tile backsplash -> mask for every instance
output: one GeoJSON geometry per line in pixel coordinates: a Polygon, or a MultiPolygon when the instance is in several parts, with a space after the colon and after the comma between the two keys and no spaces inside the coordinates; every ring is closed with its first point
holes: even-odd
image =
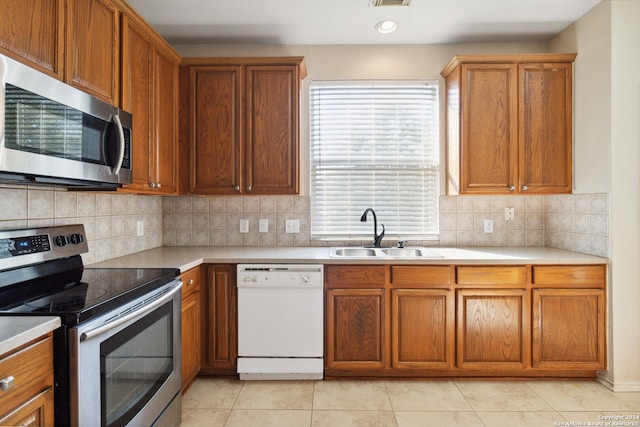
{"type": "MultiPolygon", "coordinates": [[[[592,194],[505,196],[440,196],[440,241],[418,242],[425,245],[456,246],[548,246],[608,257],[608,194],[592,194]],[[484,233],[484,222],[491,219],[493,227],[493,233],[484,233]],[[505,220],[505,208],[513,208],[513,220],[505,220]]],[[[350,244],[360,244],[364,242],[340,242],[312,241],[310,237],[310,199],[306,196],[224,196],[201,197],[182,196],[163,198],[163,245],[170,246],[324,246],[350,244]],[[300,223],[300,234],[290,234],[284,232],[286,219],[297,219],[300,223]],[[248,233],[239,233],[239,219],[249,219],[248,233]],[[267,219],[269,224],[267,233],[258,232],[259,219],[267,219]]]]}
{"type": "Polygon", "coordinates": [[[120,194],[110,194],[99,192],[78,192],[47,188],[1,186],[0,191],[0,229],[9,229],[80,223],[84,225],[87,236],[89,252],[82,255],[84,264],[102,261],[157,247],[162,246],[162,196],[143,196],[120,194]],[[137,236],[137,222],[143,222],[144,236],[137,236]]]}
{"type": "MultiPolygon", "coordinates": [[[[85,224],[90,251],[82,257],[87,264],[161,246],[323,246],[364,243],[360,242],[317,242],[310,239],[310,198],[306,196],[153,196],[68,191],[46,188],[0,186],[0,228],[5,229],[79,223],[85,224]],[[300,233],[285,233],[285,220],[298,219],[300,233]],[[240,219],[249,219],[248,233],[239,233],[240,219]],[[259,219],[269,220],[267,232],[259,232],[259,219]],[[143,222],[144,236],[137,236],[137,222],[143,222]]],[[[417,244],[448,246],[548,246],[601,256],[609,256],[609,202],[607,193],[588,194],[507,196],[440,196],[440,240],[421,242],[417,244]],[[492,220],[493,233],[484,233],[484,220],[492,220]],[[505,208],[513,208],[513,220],[505,220],[505,208]]]]}

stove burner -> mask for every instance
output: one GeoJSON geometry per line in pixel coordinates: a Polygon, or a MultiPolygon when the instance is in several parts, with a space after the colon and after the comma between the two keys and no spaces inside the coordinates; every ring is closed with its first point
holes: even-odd
{"type": "Polygon", "coordinates": [[[101,297],[107,293],[106,290],[94,287],[89,288],[88,284],[81,283],[76,286],[58,293],[35,299],[26,302],[25,306],[31,307],[40,310],[45,309],[50,312],[65,311],[76,311],[91,305],[91,302],[101,297]]]}

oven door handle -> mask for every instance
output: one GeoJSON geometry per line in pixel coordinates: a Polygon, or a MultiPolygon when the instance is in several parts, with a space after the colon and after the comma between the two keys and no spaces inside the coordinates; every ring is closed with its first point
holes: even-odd
{"type": "Polygon", "coordinates": [[[80,336],[80,342],[86,341],[127,322],[132,319],[143,316],[172,299],[175,294],[180,291],[183,282],[179,282],[177,286],[167,293],[162,296],[158,299],[135,311],[106,324],[100,326],[94,329],[84,332],[80,336]]]}

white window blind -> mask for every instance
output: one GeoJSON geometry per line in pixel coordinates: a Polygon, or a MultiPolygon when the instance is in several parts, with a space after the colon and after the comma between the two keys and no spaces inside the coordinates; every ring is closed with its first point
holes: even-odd
{"type": "Polygon", "coordinates": [[[380,222],[386,226],[386,236],[404,239],[424,240],[436,237],[438,233],[439,157],[438,85],[436,81],[384,82],[337,82],[315,81],[310,84],[310,152],[312,220],[311,229],[312,239],[338,240],[365,240],[373,238],[373,226],[370,214],[366,223],[360,223],[360,216],[367,207],[372,207],[377,215],[379,231],[383,231],[380,222]]]}

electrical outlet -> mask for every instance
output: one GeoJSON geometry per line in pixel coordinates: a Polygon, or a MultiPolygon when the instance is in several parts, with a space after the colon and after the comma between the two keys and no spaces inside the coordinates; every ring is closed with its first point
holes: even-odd
{"type": "Polygon", "coordinates": [[[239,228],[239,232],[242,233],[248,233],[249,231],[249,220],[247,219],[240,219],[239,228]]]}
{"type": "Polygon", "coordinates": [[[259,219],[259,232],[262,233],[266,233],[268,232],[268,228],[269,220],[267,219],[259,219]]]}
{"type": "Polygon", "coordinates": [[[485,219],[484,222],[484,233],[493,233],[493,220],[487,219],[485,219]]]}
{"type": "Polygon", "coordinates": [[[299,220],[297,219],[293,219],[291,220],[285,220],[285,229],[286,233],[299,233],[299,220]]]}
{"type": "Polygon", "coordinates": [[[137,227],[136,235],[139,236],[144,236],[144,222],[142,221],[137,221],[136,225],[137,227]]]}
{"type": "Polygon", "coordinates": [[[505,221],[515,220],[515,211],[514,207],[505,207],[504,209],[505,221]]]}

